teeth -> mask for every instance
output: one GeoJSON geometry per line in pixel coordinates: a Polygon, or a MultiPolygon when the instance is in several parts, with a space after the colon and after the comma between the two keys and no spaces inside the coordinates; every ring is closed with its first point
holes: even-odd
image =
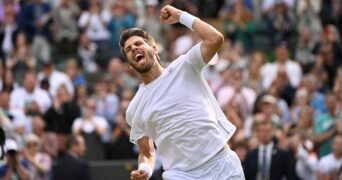
{"type": "Polygon", "coordinates": [[[135,58],[138,62],[143,56],[142,54],[137,54],[135,57],[135,58]]]}

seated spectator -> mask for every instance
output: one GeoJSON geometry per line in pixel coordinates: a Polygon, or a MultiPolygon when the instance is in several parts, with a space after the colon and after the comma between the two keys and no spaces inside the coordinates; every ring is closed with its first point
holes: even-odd
{"type": "MultiPolygon", "coordinates": [[[[9,4],[5,4],[1,2],[0,3],[0,22],[1,26],[0,33],[0,59],[6,60],[12,53],[14,49],[14,44],[13,40],[14,40],[19,30],[18,25],[16,22],[16,17],[15,6],[9,4]],[[2,15],[4,17],[1,17],[1,13],[2,15]]],[[[15,5],[18,5],[17,9],[18,8],[20,8],[18,4],[15,5]]]]}
{"type": "Polygon", "coordinates": [[[8,69],[6,71],[5,69],[4,76],[3,87],[2,91],[6,91],[10,93],[15,89],[19,88],[19,84],[15,81],[14,76],[12,70],[8,69]]]}
{"type": "Polygon", "coordinates": [[[52,173],[52,179],[59,180],[91,180],[90,170],[89,166],[85,161],[81,160],[81,159],[85,153],[86,149],[85,141],[83,137],[80,135],[71,135],[67,140],[65,145],[68,153],[60,160],[53,166],[52,173]]]}
{"type": "Polygon", "coordinates": [[[252,89],[257,93],[261,93],[262,89],[262,84],[260,70],[263,64],[265,64],[267,60],[266,61],[266,57],[264,53],[259,51],[256,51],[252,53],[251,52],[248,66],[245,70],[244,68],[243,80],[244,78],[244,85],[252,89]]]}
{"type": "Polygon", "coordinates": [[[25,149],[23,150],[24,160],[28,162],[30,170],[29,175],[31,179],[40,180],[48,180],[49,178],[49,172],[51,168],[52,164],[52,162],[51,158],[48,154],[41,152],[40,151],[41,141],[39,137],[34,134],[30,134],[25,137],[25,149]]]}
{"type": "Polygon", "coordinates": [[[5,164],[0,166],[0,178],[6,180],[17,179],[28,180],[30,179],[29,174],[30,172],[28,163],[22,160],[21,159],[19,150],[18,146],[14,140],[12,139],[7,139],[5,142],[5,147],[4,145],[5,151],[6,162],[5,164]]]}

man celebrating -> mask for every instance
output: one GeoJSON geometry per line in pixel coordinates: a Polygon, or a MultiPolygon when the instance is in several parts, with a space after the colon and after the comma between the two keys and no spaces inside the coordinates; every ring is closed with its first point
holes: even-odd
{"type": "Polygon", "coordinates": [[[168,5],[161,9],[160,19],[163,23],[172,24],[179,22],[196,32],[202,40],[186,53],[175,60],[166,68],[161,65],[155,41],[149,33],[137,28],[131,28],[122,33],[120,41],[121,50],[128,62],[140,75],[143,82],[128,108],[126,114],[126,120],[131,127],[130,140],[139,145],[140,151],[138,159],[139,165],[138,169],[131,172],[131,180],[144,180],[150,178],[154,169],[155,157],[154,143],[160,155],[164,170],[163,179],[167,180],[202,179],[210,180],[225,179],[244,179],[240,161],[236,155],[226,144],[235,131],[236,127],[228,121],[219,106],[212,92],[201,73],[202,70],[214,56],[224,41],[222,34],[205,22],[183,11],[168,5]]]}

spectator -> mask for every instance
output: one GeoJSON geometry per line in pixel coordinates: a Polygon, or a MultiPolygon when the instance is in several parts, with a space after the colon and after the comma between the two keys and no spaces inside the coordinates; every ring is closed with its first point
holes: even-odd
{"type": "Polygon", "coordinates": [[[96,109],[96,101],[94,98],[90,98],[88,99],[87,99],[83,107],[83,112],[82,117],[77,118],[73,123],[72,128],[73,133],[77,135],[81,135],[84,137],[86,145],[87,150],[84,157],[87,160],[102,160],[104,159],[104,155],[103,142],[102,140],[106,131],[107,131],[108,125],[107,121],[102,117],[98,116],[95,115],[96,109]]]}
{"type": "Polygon", "coordinates": [[[325,102],[325,95],[322,93],[318,91],[317,82],[317,80],[315,76],[311,74],[305,75],[302,81],[302,85],[304,88],[308,93],[308,95],[310,106],[312,106],[316,112],[314,112],[318,114],[321,113],[325,113],[327,110],[325,102]]]}
{"type": "Polygon", "coordinates": [[[10,103],[11,107],[16,108],[25,112],[26,116],[39,115],[41,115],[46,112],[47,109],[50,108],[51,104],[51,100],[48,94],[45,90],[43,90],[38,87],[36,87],[36,75],[34,72],[30,71],[25,74],[22,88],[15,89],[11,94],[10,99],[10,103]]]}
{"type": "Polygon", "coordinates": [[[46,131],[45,132],[46,125],[43,118],[40,116],[34,116],[32,120],[32,125],[33,133],[39,137],[41,141],[40,153],[41,152],[43,152],[47,154],[53,159],[57,158],[59,146],[58,148],[58,140],[56,135],[57,134],[46,131]]]}
{"type": "Polygon", "coordinates": [[[16,21],[16,16],[15,7],[11,5],[7,4],[8,5],[1,4],[3,5],[2,7],[0,2],[0,13],[3,13],[4,13],[3,21],[4,21],[2,25],[1,20],[1,14],[0,15],[0,46],[1,44],[0,53],[0,59],[6,60],[12,53],[14,49],[14,40],[18,32],[18,25],[16,21]]]}
{"type": "Polygon", "coordinates": [[[315,42],[313,37],[311,33],[309,28],[305,27],[301,27],[303,28],[299,29],[299,36],[296,47],[295,52],[295,61],[299,63],[301,66],[304,74],[308,73],[312,67],[314,63],[315,57],[313,53],[314,45],[315,47],[315,42]]]}
{"type": "Polygon", "coordinates": [[[54,11],[54,23],[56,30],[55,34],[54,32],[56,43],[57,41],[58,52],[64,54],[69,54],[73,53],[76,49],[76,45],[78,36],[79,36],[77,26],[77,18],[80,12],[79,8],[75,3],[74,1],[64,0],[62,0],[59,5],[54,11]]]}
{"type": "Polygon", "coordinates": [[[136,77],[127,72],[127,64],[123,64],[120,58],[116,57],[114,57],[109,61],[108,70],[107,68],[108,73],[106,77],[106,79],[113,82],[117,85],[118,89],[118,95],[120,95],[122,90],[125,89],[135,90],[138,87],[139,83],[139,82],[136,77]]]}
{"type": "Polygon", "coordinates": [[[266,63],[266,58],[264,53],[259,51],[256,51],[252,53],[251,52],[248,67],[244,72],[244,85],[254,90],[257,94],[261,93],[262,89],[260,69],[261,69],[262,65],[266,63]]]}
{"type": "Polygon", "coordinates": [[[49,92],[52,97],[53,97],[56,95],[58,87],[62,85],[65,85],[67,89],[69,94],[72,96],[74,95],[74,87],[72,82],[70,78],[63,72],[59,71],[55,69],[55,65],[53,64],[52,60],[50,60],[43,63],[42,71],[37,75],[38,82],[41,82],[44,78],[48,79],[49,83],[49,92]]]}
{"type": "Polygon", "coordinates": [[[331,179],[338,179],[339,174],[338,174],[340,170],[342,162],[342,135],[340,134],[334,136],[333,141],[332,147],[333,149],[332,153],[330,153],[322,157],[319,162],[318,169],[318,173],[317,177],[318,180],[331,179]]]}
{"type": "Polygon", "coordinates": [[[91,41],[98,43],[100,47],[101,46],[100,44],[105,42],[105,41],[109,40],[110,36],[110,32],[106,28],[111,16],[110,17],[110,12],[102,8],[102,5],[100,0],[90,0],[89,3],[89,7],[87,11],[83,11],[78,21],[78,26],[84,30],[91,41]]]}
{"type": "Polygon", "coordinates": [[[322,157],[332,152],[332,143],[333,137],[336,131],[336,125],[339,118],[342,118],[342,112],[338,112],[336,106],[336,95],[332,93],[328,93],[326,97],[326,99],[325,103],[327,108],[327,112],[326,113],[322,113],[317,116],[316,115],[314,133],[315,134],[314,141],[318,146],[319,157],[322,157]]]}
{"type": "Polygon", "coordinates": [[[25,137],[25,148],[23,152],[24,158],[24,160],[28,162],[30,168],[30,172],[29,173],[30,179],[41,180],[48,180],[49,178],[49,172],[51,168],[52,164],[51,158],[48,154],[41,152],[40,151],[41,141],[38,136],[34,134],[30,134],[25,137]]]}
{"type": "Polygon", "coordinates": [[[75,99],[76,104],[80,107],[83,107],[87,98],[89,97],[90,93],[88,88],[84,85],[77,87],[76,91],[76,95],[74,99],[75,99]]]}
{"type": "Polygon", "coordinates": [[[251,50],[252,46],[251,37],[253,37],[254,25],[253,26],[252,14],[251,10],[245,5],[244,0],[236,0],[233,4],[227,5],[221,10],[222,15],[221,15],[224,20],[224,30],[226,37],[230,39],[234,42],[241,42],[243,45],[245,50],[248,52],[251,50]]]}
{"type": "Polygon", "coordinates": [[[98,45],[95,43],[90,41],[89,37],[88,37],[87,33],[82,33],[79,38],[78,55],[78,56],[81,61],[81,63],[85,72],[92,73],[97,72],[99,68],[95,60],[97,53],[98,45]]]}
{"type": "Polygon", "coordinates": [[[79,67],[77,60],[73,58],[71,58],[67,60],[65,64],[65,72],[69,77],[72,82],[73,82],[73,86],[76,87],[84,85],[88,84],[87,83],[86,78],[82,71],[79,67]]]}
{"type": "Polygon", "coordinates": [[[107,146],[107,158],[110,159],[133,159],[137,157],[137,153],[134,149],[134,145],[130,142],[129,138],[130,134],[130,127],[125,123],[126,110],[130,101],[131,100],[122,100],[120,104],[120,108],[118,114],[117,114],[114,126],[111,131],[111,135],[110,142],[107,146]]]}
{"type": "Polygon", "coordinates": [[[298,0],[296,6],[296,13],[298,20],[298,26],[297,24],[299,30],[303,29],[303,28],[308,30],[307,34],[312,34],[312,37],[309,39],[316,43],[319,39],[322,28],[321,19],[320,21],[319,15],[322,5],[322,1],[320,0],[298,0]]]}
{"type": "Polygon", "coordinates": [[[15,89],[19,88],[19,84],[15,81],[14,76],[12,70],[8,69],[6,69],[4,73],[3,89],[1,90],[6,91],[8,91],[10,93],[15,89]]]}
{"type": "Polygon", "coordinates": [[[32,42],[32,47],[33,55],[37,58],[42,61],[46,61],[50,59],[51,51],[50,47],[50,43],[52,39],[51,27],[52,23],[52,13],[51,8],[49,4],[40,0],[35,0],[32,2],[24,5],[20,16],[20,23],[25,32],[27,33],[29,42],[32,42]]]}
{"type": "Polygon", "coordinates": [[[56,95],[54,98],[52,107],[48,109],[44,117],[47,126],[46,129],[49,132],[57,133],[56,134],[58,138],[58,148],[59,153],[64,153],[66,149],[64,145],[66,140],[67,136],[71,134],[72,130],[71,128],[73,123],[75,119],[81,115],[81,111],[77,104],[74,102],[69,92],[67,91],[66,86],[62,85],[57,89],[57,91],[56,95]]]}
{"type": "Polygon", "coordinates": [[[4,165],[0,166],[0,178],[6,180],[16,179],[29,180],[29,167],[27,163],[27,162],[21,160],[19,151],[18,146],[15,141],[11,139],[7,139],[5,142],[5,156],[7,161],[4,165]]]}
{"type": "Polygon", "coordinates": [[[276,45],[279,42],[284,41],[290,44],[291,48],[293,44],[295,39],[294,37],[295,27],[296,20],[295,22],[295,16],[286,2],[282,0],[278,1],[279,0],[270,0],[274,2],[273,8],[267,13],[266,17],[266,21],[268,25],[268,33],[269,37],[273,37],[271,39],[272,45],[276,45]]]}
{"type": "Polygon", "coordinates": [[[119,43],[120,35],[123,31],[123,30],[134,27],[135,23],[135,20],[133,14],[132,14],[126,9],[125,4],[123,0],[117,0],[113,2],[111,6],[111,17],[108,23],[107,27],[111,34],[111,38],[110,39],[113,46],[113,54],[116,56],[120,56],[120,50],[119,43]]]}
{"type": "Polygon", "coordinates": [[[12,53],[6,60],[6,67],[10,69],[12,69],[14,75],[15,81],[19,83],[19,85],[23,85],[22,84],[23,77],[27,71],[33,70],[37,63],[36,58],[32,55],[30,47],[27,41],[27,38],[25,33],[23,32],[19,32],[15,38],[14,47],[14,49],[12,53]]]}
{"type": "Polygon", "coordinates": [[[146,11],[146,15],[143,18],[141,28],[146,30],[148,32],[155,38],[156,42],[160,43],[161,46],[165,48],[166,47],[167,47],[166,41],[165,34],[167,34],[167,31],[170,27],[164,24],[162,24],[159,20],[159,14],[158,9],[159,11],[158,1],[156,0],[147,0],[145,6],[146,11]]]}
{"type": "Polygon", "coordinates": [[[75,179],[84,180],[91,180],[90,169],[88,164],[84,161],[80,159],[85,153],[86,149],[85,141],[83,137],[80,135],[71,135],[67,140],[65,145],[67,149],[68,153],[60,160],[55,165],[52,170],[52,179],[56,179],[57,180],[61,179],[66,180],[77,180],[75,179]]]}
{"type": "Polygon", "coordinates": [[[277,73],[279,70],[283,70],[286,74],[292,87],[297,88],[299,85],[301,81],[302,75],[302,71],[298,63],[293,61],[289,59],[288,52],[287,43],[283,42],[281,42],[277,45],[276,50],[276,62],[274,63],[268,63],[262,66],[261,71],[262,80],[262,84],[264,89],[268,89],[271,85],[273,81],[276,77],[277,73]]]}
{"type": "Polygon", "coordinates": [[[290,160],[290,154],[286,151],[279,149],[276,144],[273,140],[275,133],[272,121],[268,119],[265,115],[264,118],[261,122],[254,122],[255,124],[253,125],[256,131],[256,134],[260,143],[257,149],[252,150],[248,152],[245,161],[245,166],[244,168],[246,180],[262,178],[260,179],[280,179],[284,178],[289,179],[293,179],[294,175],[293,166],[290,160]]]}
{"type": "Polygon", "coordinates": [[[105,118],[109,126],[107,129],[106,133],[104,135],[104,143],[108,143],[110,139],[110,132],[115,123],[115,117],[116,117],[119,110],[120,102],[119,103],[119,98],[116,94],[112,94],[108,92],[108,88],[107,83],[103,78],[99,78],[95,84],[95,92],[94,96],[93,96],[96,101],[96,115],[105,118]]]}
{"type": "Polygon", "coordinates": [[[251,114],[253,110],[253,106],[256,98],[256,93],[251,89],[243,85],[242,69],[237,68],[239,69],[233,69],[231,73],[230,83],[224,86],[218,91],[217,96],[219,103],[222,107],[228,104],[231,100],[235,99],[241,109],[243,119],[244,118],[245,118],[251,114]]]}
{"type": "Polygon", "coordinates": [[[9,8],[14,10],[15,15],[18,15],[20,13],[21,7],[19,3],[20,2],[17,2],[13,0],[4,0],[0,2],[0,24],[3,23],[4,20],[6,16],[6,10],[5,10],[8,6],[9,8]]]}

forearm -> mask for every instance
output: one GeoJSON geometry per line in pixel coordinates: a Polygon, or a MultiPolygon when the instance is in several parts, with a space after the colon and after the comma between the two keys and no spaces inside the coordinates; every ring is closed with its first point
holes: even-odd
{"type": "Polygon", "coordinates": [[[335,128],[333,129],[332,129],[327,132],[323,133],[324,134],[315,135],[313,139],[315,143],[319,144],[322,143],[333,136],[335,134],[336,130],[335,128]]]}
{"type": "Polygon", "coordinates": [[[222,34],[212,26],[205,22],[200,19],[186,13],[187,12],[182,12],[180,16],[180,23],[184,24],[185,25],[194,31],[200,38],[203,42],[202,41],[201,52],[202,56],[205,62],[208,63],[217,52],[223,43],[224,42],[224,38],[222,34]],[[191,19],[193,20],[192,26],[190,22],[192,22],[191,19]]]}
{"type": "Polygon", "coordinates": [[[142,170],[149,174],[149,178],[152,174],[155,166],[155,161],[156,157],[154,145],[153,140],[147,137],[144,137],[139,140],[138,139],[138,143],[140,151],[139,155],[138,160],[139,165],[138,170],[142,170]]]}
{"type": "Polygon", "coordinates": [[[148,155],[140,153],[138,157],[138,162],[139,164],[143,163],[147,163],[152,169],[153,170],[154,170],[156,157],[155,158],[155,153],[152,153],[148,155]]]}
{"type": "Polygon", "coordinates": [[[22,165],[18,165],[17,167],[17,171],[20,177],[20,179],[24,180],[28,180],[29,178],[28,173],[22,165]]]}

